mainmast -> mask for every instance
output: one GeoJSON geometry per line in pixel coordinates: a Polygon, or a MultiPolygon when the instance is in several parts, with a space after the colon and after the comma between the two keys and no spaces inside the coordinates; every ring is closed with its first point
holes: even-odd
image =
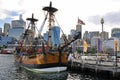
{"type": "Polygon", "coordinates": [[[52,37],[51,39],[52,31],[52,27],[54,23],[54,14],[57,10],[58,12],[58,9],[53,7],[52,6],[52,2],[50,2],[50,5],[46,7],[43,8],[43,10],[48,12],[49,16],[49,25],[48,38],[48,45],[51,49],[52,47],[52,37]]]}
{"type": "Polygon", "coordinates": [[[33,40],[35,36],[35,22],[39,20],[34,18],[34,14],[33,13],[31,18],[27,18],[26,20],[30,21],[30,25],[28,26],[28,30],[30,28],[29,32],[30,36],[30,46],[31,48],[33,44],[33,40]]]}

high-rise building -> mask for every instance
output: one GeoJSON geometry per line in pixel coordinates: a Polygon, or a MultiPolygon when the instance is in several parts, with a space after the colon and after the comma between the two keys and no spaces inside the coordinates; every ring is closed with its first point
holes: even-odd
{"type": "Polygon", "coordinates": [[[22,35],[23,35],[23,34],[25,30],[23,27],[15,27],[10,29],[9,30],[8,35],[9,37],[13,37],[17,39],[18,40],[20,40],[22,35]]]}
{"type": "Polygon", "coordinates": [[[13,37],[17,39],[17,40],[21,39],[22,36],[25,31],[26,26],[26,22],[22,19],[22,15],[20,15],[19,20],[14,20],[10,23],[12,24],[10,29],[9,30],[8,35],[9,37],[13,37]]]}
{"type": "Polygon", "coordinates": [[[92,31],[94,32],[89,32],[90,38],[90,39],[94,37],[99,37],[100,36],[99,31],[92,31]]]}
{"type": "Polygon", "coordinates": [[[93,47],[97,48],[98,44],[98,39],[102,40],[100,39],[102,38],[98,37],[95,36],[91,38],[91,47],[93,47]]]}
{"type": "Polygon", "coordinates": [[[74,37],[76,35],[77,31],[73,29],[70,31],[71,38],[72,37],[74,37]]]}
{"type": "Polygon", "coordinates": [[[90,35],[88,31],[85,31],[84,36],[83,34],[83,39],[88,43],[90,44],[90,35]]]}
{"type": "Polygon", "coordinates": [[[53,26],[52,29],[52,42],[53,46],[59,46],[60,44],[60,27],[58,26],[53,26]]]}
{"type": "Polygon", "coordinates": [[[22,15],[20,15],[19,18],[19,20],[14,20],[11,22],[11,26],[12,28],[17,27],[21,27],[26,28],[26,22],[22,19],[22,15]]]}
{"type": "Polygon", "coordinates": [[[76,30],[80,35],[79,34],[79,39],[83,38],[82,37],[82,25],[78,23],[76,26],[76,30]]]}
{"type": "Polygon", "coordinates": [[[0,28],[0,35],[2,35],[2,28],[0,28]]]}
{"type": "Polygon", "coordinates": [[[9,23],[5,23],[4,26],[4,34],[5,36],[8,35],[9,30],[10,28],[10,24],[9,23]]]}
{"type": "Polygon", "coordinates": [[[116,37],[120,39],[120,28],[113,28],[111,33],[111,37],[116,37]]]}
{"type": "Polygon", "coordinates": [[[109,36],[108,32],[103,31],[103,33],[102,31],[100,35],[102,40],[106,40],[110,37],[109,36]]]}
{"type": "Polygon", "coordinates": [[[115,44],[115,40],[116,41],[118,42],[118,46],[117,49],[118,51],[120,46],[120,42],[119,38],[113,37],[109,38],[109,39],[104,41],[103,44],[104,49],[103,47],[103,49],[110,53],[114,54],[115,45],[114,47],[115,44]],[[112,51],[111,52],[111,50],[112,50],[112,51]]]}

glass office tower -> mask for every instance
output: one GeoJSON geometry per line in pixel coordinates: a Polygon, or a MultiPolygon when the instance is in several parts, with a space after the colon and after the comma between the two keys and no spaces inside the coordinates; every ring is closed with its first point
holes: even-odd
{"type": "Polygon", "coordinates": [[[58,26],[53,26],[52,29],[52,40],[53,46],[57,46],[56,47],[60,45],[60,27],[58,26]]]}

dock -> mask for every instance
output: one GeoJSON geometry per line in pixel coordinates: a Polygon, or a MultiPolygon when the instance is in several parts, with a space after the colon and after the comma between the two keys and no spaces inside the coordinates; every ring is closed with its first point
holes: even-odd
{"type": "Polygon", "coordinates": [[[72,61],[68,63],[68,69],[69,71],[73,71],[87,74],[91,74],[96,76],[101,77],[101,76],[108,79],[108,78],[112,79],[110,78],[115,79],[120,79],[120,61],[117,61],[117,64],[116,61],[112,61],[106,60],[101,61],[89,59],[83,59],[80,57],[76,58],[72,58],[74,59],[72,61]]]}

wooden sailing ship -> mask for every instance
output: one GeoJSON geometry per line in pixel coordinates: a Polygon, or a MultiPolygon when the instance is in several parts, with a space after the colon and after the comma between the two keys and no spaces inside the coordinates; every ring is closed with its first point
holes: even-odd
{"type": "Polygon", "coordinates": [[[79,34],[76,35],[72,41],[65,42],[67,43],[61,46],[62,45],[60,45],[54,48],[53,48],[54,46],[52,45],[51,32],[54,21],[54,13],[59,9],[57,9],[53,7],[52,8],[52,4],[50,1],[50,6],[46,7],[43,8],[43,10],[47,12],[44,22],[45,24],[45,20],[46,20],[48,16],[49,22],[49,26],[48,37],[48,41],[46,41],[43,39],[42,39],[41,35],[37,38],[35,38],[35,22],[38,20],[34,18],[34,15],[32,15],[32,18],[27,18],[28,21],[30,21],[30,25],[29,23],[28,27],[25,32],[22,38],[22,41],[19,42],[19,46],[17,47],[16,48],[15,55],[14,53],[15,57],[16,62],[17,62],[24,67],[30,70],[37,71],[35,72],[45,73],[58,72],[65,71],[67,70],[67,66],[68,60],[67,61],[68,55],[69,54],[67,50],[69,48],[66,46],[70,45],[70,43],[76,40],[79,35],[79,34]]]}

